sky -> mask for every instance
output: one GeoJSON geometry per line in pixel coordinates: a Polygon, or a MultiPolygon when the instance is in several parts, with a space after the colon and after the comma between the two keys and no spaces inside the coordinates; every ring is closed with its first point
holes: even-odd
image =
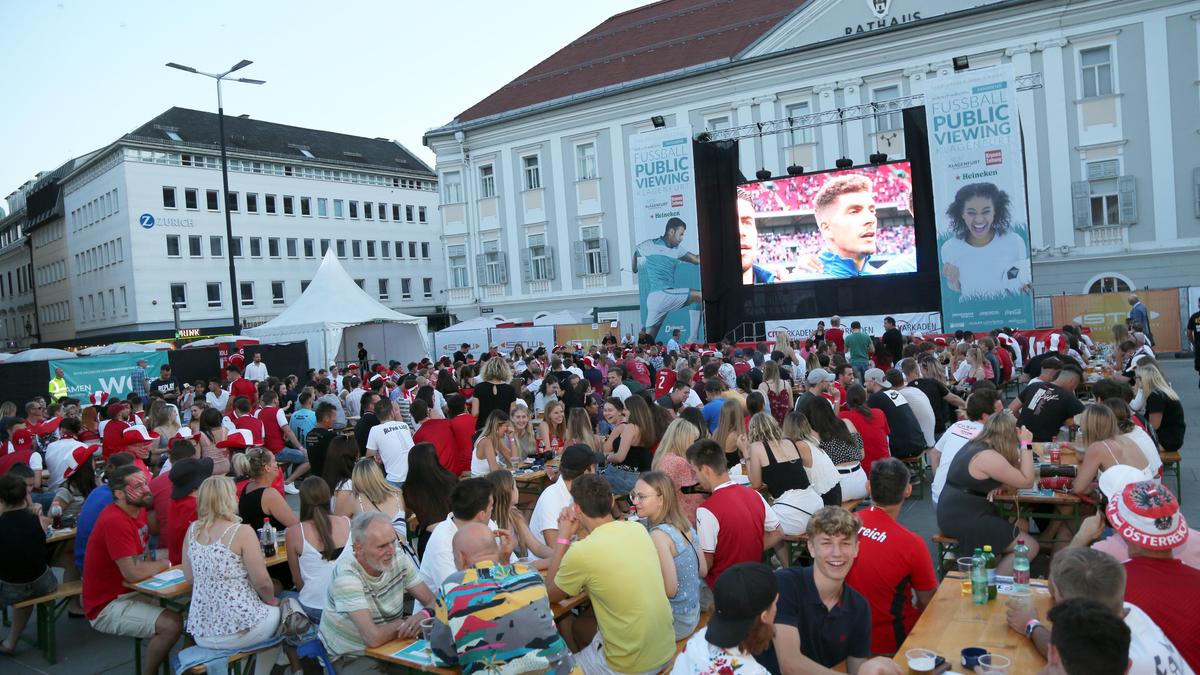
{"type": "Polygon", "coordinates": [[[0,67],[3,73],[4,101],[0,108],[0,196],[7,195],[40,171],[54,169],[68,159],[104,146],[173,106],[216,111],[215,83],[210,79],[164,67],[169,61],[219,73],[244,58],[255,62],[237,74],[266,81],[266,85],[224,84],[225,114],[357,135],[395,139],[432,166],[434,156],[421,143],[424,131],[439,126],[612,15],[650,2],[646,0],[514,0],[509,2],[382,0],[247,0],[233,1],[1,0],[0,9],[0,67]]]}

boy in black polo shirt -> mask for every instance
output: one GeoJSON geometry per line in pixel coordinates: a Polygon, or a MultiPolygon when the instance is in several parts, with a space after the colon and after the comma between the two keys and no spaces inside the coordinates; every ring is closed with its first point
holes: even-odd
{"type": "MultiPolygon", "coordinates": [[[[812,567],[793,567],[776,570],[779,591],[773,643],[758,660],[774,675],[785,673],[832,673],[831,668],[846,660],[848,673],[857,673],[868,661],[871,651],[871,616],[869,604],[859,593],[844,583],[858,552],[859,519],[840,506],[820,508],[810,519],[807,530],[809,550],[814,560],[812,567]]],[[[893,672],[885,667],[880,672],[893,672]]]]}

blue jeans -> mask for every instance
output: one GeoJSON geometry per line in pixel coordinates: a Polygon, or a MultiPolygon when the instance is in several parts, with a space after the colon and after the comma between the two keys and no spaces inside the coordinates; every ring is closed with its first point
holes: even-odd
{"type": "Polygon", "coordinates": [[[45,492],[33,492],[31,498],[34,503],[41,505],[43,513],[44,514],[48,515],[54,498],[54,492],[49,491],[45,492]]]}
{"type": "Polygon", "coordinates": [[[615,465],[609,464],[598,471],[599,475],[609,482],[613,494],[620,495],[626,495],[630,493],[641,475],[635,471],[629,471],[619,468],[615,465]]]}
{"type": "Polygon", "coordinates": [[[864,365],[852,365],[852,367],[859,384],[863,384],[865,377],[865,372],[870,368],[869,363],[864,365]]]}
{"type": "Polygon", "coordinates": [[[301,464],[307,462],[307,456],[305,452],[301,450],[293,448],[285,448],[276,455],[276,461],[279,463],[301,464]]]}

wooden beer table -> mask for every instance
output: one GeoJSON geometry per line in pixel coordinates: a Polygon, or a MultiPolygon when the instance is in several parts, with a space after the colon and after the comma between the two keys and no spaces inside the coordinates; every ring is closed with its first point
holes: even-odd
{"type": "MultiPolygon", "coordinates": [[[[1030,640],[1010,629],[1006,621],[1006,607],[1008,596],[1002,593],[984,605],[974,605],[971,596],[961,594],[962,575],[953,571],[942,581],[933,598],[894,657],[894,661],[907,671],[906,650],[918,648],[932,650],[952,664],[952,672],[968,672],[961,666],[961,649],[968,647],[980,647],[992,653],[1008,656],[1012,661],[1011,673],[1035,673],[1045,666],[1046,661],[1038,652],[1030,640]]],[[[1053,603],[1045,580],[1033,580],[1031,584],[1033,605],[1039,616],[1045,617],[1053,603]]]]}
{"type": "MultiPolygon", "coordinates": [[[[1077,530],[1083,518],[1082,509],[1083,500],[1078,496],[1068,491],[1055,491],[1050,495],[1020,495],[1016,490],[1006,489],[995,497],[994,501],[1002,515],[1009,517],[1016,517],[1022,506],[1046,506],[1055,507],[1053,511],[1037,514],[1037,518],[1053,521],[1064,521],[1073,532],[1077,530]]],[[[1079,465],[1080,453],[1073,447],[1062,447],[1059,464],[1074,466],[1079,465]]],[[[1033,443],[1035,455],[1044,463],[1049,463],[1049,454],[1045,449],[1045,443],[1033,443]]]]}

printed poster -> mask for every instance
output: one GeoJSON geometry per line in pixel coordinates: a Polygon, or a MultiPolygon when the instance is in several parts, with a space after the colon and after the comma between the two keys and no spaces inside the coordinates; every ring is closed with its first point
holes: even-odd
{"type": "Polygon", "coordinates": [[[631,135],[629,142],[630,172],[635,242],[633,270],[638,278],[641,326],[655,336],[656,341],[667,342],[676,328],[681,332],[680,343],[703,342],[699,247],[691,130],[690,125],[655,130],[631,135]]]}
{"type": "Polygon", "coordinates": [[[146,370],[146,385],[158,378],[161,366],[168,365],[168,350],[160,350],[151,352],[88,356],[71,359],[58,359],[48,361],[49,377],[53,379],[56,368],[62,368],[70,397],[86,400],[93,392],[104,391],[111,397],[123,398],[132,392],[132,374],[139,360],[145,360],[148,364],[146,370]]]}
{"type": "Polygon", "coordinates": [[[986,331],[997,327],[1034,328],[1034,319],[1029,230],[1014,74],[1010,63],[962,72],[928,80],[925,101],[939,258],[944,329],[986,331]]]}

